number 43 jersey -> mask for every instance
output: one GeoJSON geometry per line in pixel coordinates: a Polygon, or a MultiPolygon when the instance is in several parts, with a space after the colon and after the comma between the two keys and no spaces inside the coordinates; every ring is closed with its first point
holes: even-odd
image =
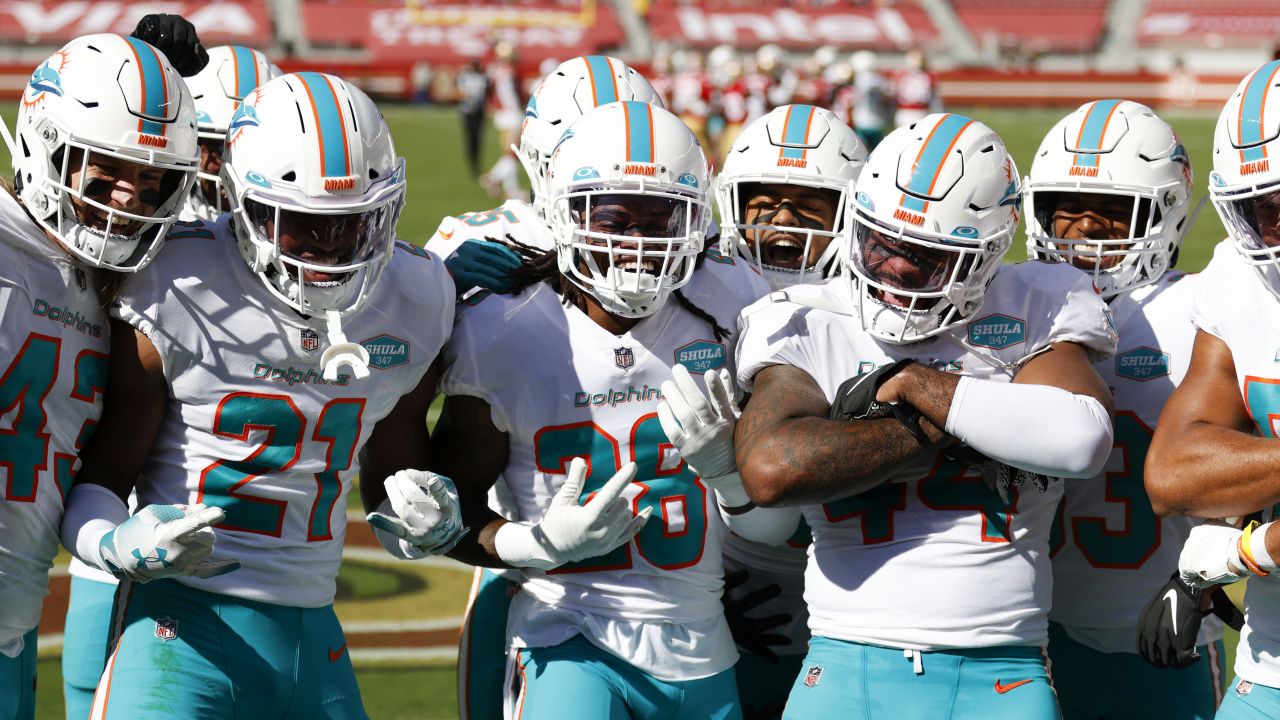
{"type": "MultiPolygon", "coordinates": [[[[898,648],[925,650],[1045,644],[1051,591],[1048,542],[1053,515],[1062,493],[1062,482],[1052,482],[1045,494],[1028,487],[1012,493],[1008,506],[988,488],[978,471],[938,455],[913,464],[867,492],[803,508],[813,536],[805,582],[813,635],[898,648]]],[[[862,330],[858,318],[803,305],[805,295],[824,306],[854,307],[848,282],[792,287],[786,293],[800,303],[767,297],[744,312],[738,355],[740,384],[751,392],[755,375],[769,365],[786,364],[808,372],[831,402],[842,381],[906,357],[942,370],[1007,383],[1022,360],[1057,342],[1078,342],[1097,360],[1114,353],[1116,338],[1109,312],[1085,275],[1066,265],[1032,262],[1001,267],[972,320],[922,342],[898,345],[881,342],[862,330]]]]}
{"type": "Polygon", "coordinates": [[[77,454],[100,416],[109,348],[109,328],[105,314],[99,307],[92,273],[80,270],[26,214],[7,192],[0,188],[0,465],[0,655],[14,657],[23,650],[22,635],[36,627],[49,582],[48,572],[57,553],[64,498],[72,483],[77,454]]]}
{"type": "MultiPolygon", "coordinates": [[[[1193,320],[1197,328],[1218,338],[1230,349],[1241,397],[1259,435],[1266,438],[1280,438],[1280,302],[1262,282],[1256,271],[1241,258],[1230,240],[1225,240],[1216,247],[1212,260],[1200,276],[1194,302],[1193,320]]],[[[1246,619],[1236,656],[1235,672],[1247,681],[1280,689],[1280,578],[1274,573],[1267,577],[1250,577],[1245,596],[1246,619]]],[[[1264,508],[1264,522],[1275,519],[1277,508],[1264,508]]]]}
{"type": "MultiPolygon", "coordinates": [[[[674,364],[687,366],[701,387],[705,370],[732,367],[733,335],[717,339],[709,323],[686,310],[672,295],[659,310],[619,337],[607,332],[576,307],[566,307],[547,283],[537,283],[516,296],[490,295],[462,311],[447,353],[443,392],[480,398],[490,405],[493,424],[509,437],[509,461],[502,475],[511,490],[520,521],[537,523],[564,481],[567,465],[574,456],[587,458],[590,470],[581,499],[600,489],[625,462],[636,461],[639,474],[625,493],[637,512],[649,507],[653,514],[636,539],[610,553],[545,572],[529,569],[522,594],[513,601],[510,622],[517,646],[541,647],[559,644],[577,633],[660,679],[686,680],[713,675],[730,667],[737,658],[722,613],[721,542],[724,530],[713,495],[683,461],[662,430],[657,414],[661,383],[671,379],[674,364]]],[[[760,276],[743,265],[711,253],[682,292],[732,333],[740,309],[768,290],[760,276]]]]}
{"type": "Polygon", "coordinates": [[[242,568],[212,579],[179,578],[180,582],[215,593],[295,607],[321,607],[332,604],[346,523],[346,498],[358,453],[375,426],[422,378],[448,336],[454,313],[453,286],[438,257],[401,242],[363,308],[342,322],[347,338],[364,346],[370,355],[370,376],[357,380],[345,367],[334,382],[323,379],[319,359],[328,342],[324,318],[304,318],[272,295],[240,256],[228,216],[216,224],[178,223],[155,262],[129,280],[114,314],[148,336],[160,354],[171,400],[149,462],[138,482],[138,505],[203,503],[224,508],[227,516],[218,527],[214,558],[240,560],[242,568]]]}

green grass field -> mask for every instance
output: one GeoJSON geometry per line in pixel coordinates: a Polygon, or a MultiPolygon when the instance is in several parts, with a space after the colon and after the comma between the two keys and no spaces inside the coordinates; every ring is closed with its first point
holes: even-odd
{"type": "MultiPolygon", "coordinates": [[[[398,229],[402,238],[418,243],[425,242],[443,216],[484,209],[497,205],[470,178],[464,163],[459,120],[450,109],[387,106],[384,110],[399,150],[408,161],[408,201],[398,229]]],[[[375,720],[456,718],[452,663],[357,663],[358,676],[369,713],[375,720]]],[[[1057,110],[987,110],[971,108],[959,110],[993,126],[1005,139],[1022,173],[1026,173],[1043,134],[1065,113],[1057,110]]],[[[421,606],[417,589],[406,590],[396,603],[372,604],[367,600],[390,587],[394,593],[395,581],[354,562],[344,567],[338,609],[345,622],[354,614],[393,620],[408,602],[421,606]]],[[[1166,117],[1180,133],[1192,157],[1200,196],[1208,174],[1214,118],[1207,115],[1171,114],[1166,117]]],[[[1187,238],[1180,265],[1185,270],[1199,270],[1208,262],[1214,244],[1224,235],[1214,210],[1207,205],[1187,238]]],[[[60,671],[56,657],[44,657],[40,665],[39,718],[52,720],[63,716],[60,671]]],[[[497,135],[491,133],[485,144],[485,167],[498,156],[497,135]]],[[[1008,258],[1011,262],[1025,257],[1020,236],[1008,258]]],[[[0,166],[8,176],[8,151],[0,143],[0,166]]],[[[11,128],[17,107],[8,107],[1,114],[11,128]]],[[[1234,632],[1229,639],[1229,652],[1234,653],[1234,632]]],[[[464,583],[451,592],[466,593],[464,583]]]]}

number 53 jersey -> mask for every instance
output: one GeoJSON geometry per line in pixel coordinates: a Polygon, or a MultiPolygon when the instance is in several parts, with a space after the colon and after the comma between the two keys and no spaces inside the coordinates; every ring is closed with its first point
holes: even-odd
{"type": "MultiPolygon", "coordinates": [[[[636,461],[639,474],[625,492],[636,513],[649,507],[653,515],[634,540],[609,553],[544,572],[529,568],[522,594],[514,600],[509,623],[517,646],[540,647],[560,644],[577,633],[661,680],[688,680],[713,675],[732,666],[737,656],[723,616],[721,546],[724,529],[713,495],[685,463],[662,430],[657,414],[661,383],[671,378],[671,368],[679,362],[690,370],[701,388],[704,371],[732,367],[733,335],[718,339],[707,321],[686,310],[672,295],[659,310],[619,337],[607,332],[576,307],[566,307],[547,283],[537,283],[516,296],[490,295],[463,311],[447,351],[443,392],[480,398],[490,405],[493,424],[509,437],[509,461],[502,474],[513,495],[520,521],[538,523],[563,481],[571,458],[586,457],[590,469],[581,500],[600,489],[625,462],[636,461]]],[[[741,308],[768,290],[756,272],[712,253],[683,293],[730,330],[741,308]]]]}
{"type": "MultiPolygon", "coordinates": [[[[1012,492],[1007,506],[974,469],[938,455],[910,464],[878,486],[863,493],[803,508],[813,535],[805,581],[813,635],[890,647],[923,650],[1045,644],[1051,592],[1048,540],[1054,511],[1062,494],[1062,482],[1051,482],[1045,494],[1028,487],[1012,492]]],[[[898,345],[881,342],[862,330],[858,318],[804,306],[806,294],[825,306],[854,307],[848,282],[793,287],[786,292],[801,303],[765,299],[745,311],[738,352],[740,383],[750,392],[755,375],[769,365],[786,364],[808,372],[831,402],[842,381],[906,357],[942,370],[998,382],[1010,382],[1020,362],[1056,342],[1074,342],[1084,347],[1095,360],[1114,353],[1116,338],[1109,312],[1085,275],[1067,265],[1031,262],[1000,268],[972,320],[924,341],[898,345]]]]}
{"type": "Polygon", "coordinates": [[[171,399],[154,449],[137,487],[139,506],[157,503],[190,504],[199,502],[226,509],[226,518],[218,525],[214,558],[240,560],[241,569],[212,579],[180,578],[180,582],[215,593],[295,607],[323,607],[333,602],[346,522],[346,497],[358,452],[378,422],[420,381],[448,337],[453,317],[453,285],[438,257],[401,242],[361,310],[343,321],[343,332],[370,353],[370,376],[361,380],[344,371],[333,381],[324,380],[318,361],[328,342],[324,318],[304,318],[271,294],[240,256],[228,216],[216,224],[178,223],[155,262],[129,280],[114,314],[146,335],[160,353],[171,399]]]}
{"type": "Polygon", "coordinates": [[[79,269],[40,230],[6,191],[0,188],[0,655],[15,657],[23,650],[22,635],[36,627],[49,582],[48,571],[57,553],[64,498],[70,488],[77,454],[100,416],[107,369],[109,330],[106,315],[99,307],[92,274],[79,269]]]}

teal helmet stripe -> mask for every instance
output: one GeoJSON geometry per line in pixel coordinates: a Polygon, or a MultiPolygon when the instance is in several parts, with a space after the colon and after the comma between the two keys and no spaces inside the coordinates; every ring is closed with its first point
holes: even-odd
{"type": "Polygon", "coordinates": [[[781,157],[793,159],[802,159],[805,155],[805,148],[799,147],[807,144],[809,129],[814,115],[815,108],[809,105],[795,104],[788,109],[784,124],[782,141],[785,146],[781,153],[781,157]]]}
{"type": "Polygon", "coordinates": [[[1102,143],[1106,130],[1113,115],[1121,100],[1113,99],[1094,101],[1086,113],[1076,144],[1076,149],[1086,152],[1076,154],[1075,164],[1080,166],[1097,167],[1099,162],[1098,154],[1102,149],[1102,143]]]}
{"type": "Polygon", "coordinates": [[[351,174],[345,127],[339,102],[329,80],[324,74],[316,72],[301,72],[297,74],[310,98],[310,102],[317,125],[317,131],[322,163],[322,175],[326,177],[345,176],[351,174]]]}
{"type": "Polygon", "coordinates": [[[911,194],[927,197],[932,194],[933,188],[950,152],[963,132],[975,121],[967,117],[954,114],[946,114],[935,125],[917,157],[907,189],[911,194]]]}
{"type": "Polygon", "coordinates": [[[625,101],[624,104],[627,133],[627,162],[653,163],[654,147],[653,127],[651,111],[652,107],[646,103],[635,101],[625,101]]]}
{"type": "MultiPolygon", "coordinates": [[[[122,36],[131,47],[137,60],[142,88],[142,99],[141,114],[149,118],[164,118],[168,99],[163,67],[157,50],[147,43],[132,37],[122,36]]],[[[166,129],[162,123],[145,118],[140,121],[139,132],[155,135],[164,135],[166,129]]]]}
{"type": "Polygon", "coordinates": [[[235,68],[236,80],[235,95],[236,99],[241,100],[260,84],[258,66],[254,53],[251,49],[241,46],[232,46],[232,50],[235,68]]]}
{"type": "Polygon", "coordinates": [[[597,55],[584,57],[588,67],[593,91],[593,98],[597,106],[611,103],[619,100],[617,93],[613,71],[609,58],[597,55]]]}
{"type": "Polygon", "coordinates": [[[1243,92],[1238,127],[1238,144],[1244,148],[1241,152],[1241,162],[1248,162],[1260,160],[1266,157],[1265,149],[1261,147],[1246,147],[1258,145],[1264,141],[1264,117],[1266,96],[1280,67],[1280,60],[1275,60],[1264,65],[1252,75],[1243,92]]]}

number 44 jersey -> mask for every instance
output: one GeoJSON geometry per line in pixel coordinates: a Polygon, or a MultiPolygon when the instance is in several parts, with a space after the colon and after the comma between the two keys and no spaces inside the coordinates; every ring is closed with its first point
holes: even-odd
{"type": "MultiPolygon", "coordinates": [[[[1028,487],[1012,493],[1007,506],[974,469],[938,455],[912,464],[867,492],[803,508],[813,535],[805,581],[813,635],[915,651],[1045,644],[1051,591],[1047,541],[1063,482],[1052,482],[1044,494],[1028,487]]],[[[999,382],[1010,382],[1018,365],[1026,358],[1057,342],[1077,342],[1096,360],[1113,354],[1116,340],[1110,314],[1085,275],[1069,266],[1031,262],[1001,267],[971,320],[921,342],[897,345],[881,342],[864,331],[858,318],[804,305],[806,295],[822,306],[854,307],[848,282],[789,288],[790,302],[767,297],[744,312],[738,355],[740,383],[750,392],[755,375],[769,365],[786,364],[808,372],[831,402],[842,381],[907,357],[941,370],[999,382]]]]}
{"type": "Polygon", "coordinates": [[[318,360],[328,343],[324,318],[304,318],[272,295],[240,256],[228,216],[216,224],[178,223],[155,261],[128,282],[115,314],[148,337],[160,354],[170,394],[169,406],[150,459],[137,485],[139,506],[156,503],[203,503],[224,508],[227,516],[218,526],[214,558],[240,560],[241,569],[212,579],[179,578],[180,582],[215,593],[294,607],[321,607],[332,604],[346,523],[346,498],[358,453],[377,423],[421,380],[448,336],[453,320],[454,287],[438,257],[401,242],[361,310],[342,321],[346,337],[363,345],[370,355],[370,375],[362,380],[342,371],[334,381],[324,380],[318,360]]]}
{"type": "MultiPolygon", "coordinates": [[[[625,493],[637,513],[649,507],[653,514],[636,539],[612,552],[545,572],[529,569],[522,593],[513,600],[510,623],[517,646],[540,647],[556,645],[578,634],[662,680],[688,680],[713,675],[732,666],[737,656],[722,613],[721,541],[724,530],[713,495],[683,461],[662,430],[656,413],[662,385],[677,362],[690,370],[699,384],[706,369],[731,368],[734,334],[718,339],[707,321],[686,310],[672,295],[659,310],[619,337],[607,332],[576,307],[567,307],[547,283],[537,283],[516,296],[489,295],[463,311],[447,352],[443,392],[480,398],[490,405],[493,424],[509,438],[509,462],[502,474],[513,495],[520,521],[538,523],[564,479],[571,458],[587,457],[590,469],[581,499],[596,491],[626,462],[636,461],[639,474],[625,493]]],[[[741,307],[768,291],[761,278],[742,264],[711,252],[682,293],[731,332],[741,307]]]]}

